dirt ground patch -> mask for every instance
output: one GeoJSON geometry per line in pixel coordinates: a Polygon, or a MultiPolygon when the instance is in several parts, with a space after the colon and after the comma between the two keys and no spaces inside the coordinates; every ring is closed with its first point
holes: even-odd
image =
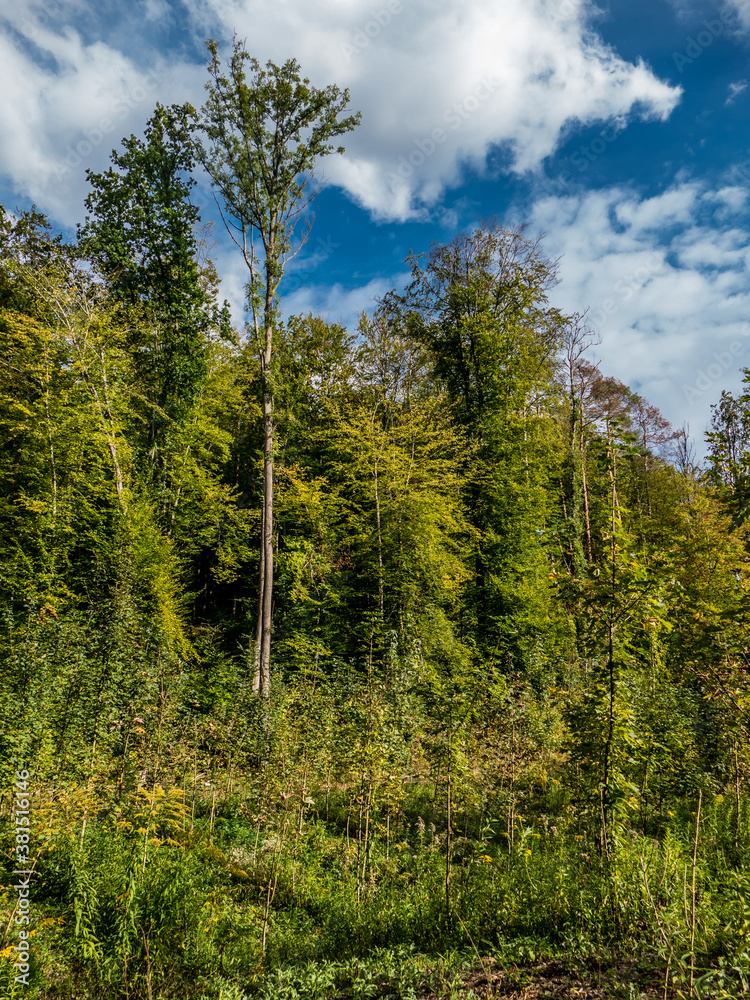
{"type": "MultiPolygon", "coordinates": [[[[473,991],[475,996],[500,1000],[664,1000],[664,988],[652,971],[645,971],[637,962],[622,962],[608,968],[573,968],[556,959],[531,966],[502,968],[492,961],[473,971],[465,980],[465,992],[473,991]]],[[[673,996],[670,990],[666,997],[673,996]]],[[[432,1000],[433,995],[424,1000],[432,1000]]]]}

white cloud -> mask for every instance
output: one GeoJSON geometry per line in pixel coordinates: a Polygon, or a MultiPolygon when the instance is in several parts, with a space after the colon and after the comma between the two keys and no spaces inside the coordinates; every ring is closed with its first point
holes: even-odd
{"type": "Polygon", "coordinates": [[[733,103],[740,94],[748,88],[748,81],[743,79],[739,81],[730,83],[728,87],[729,94],[725,102],[727,106],[733,103]]]}
{"type": "Polygon", "coordinates": [[[750,0],[709,0],[708,6],[705,0],[667,0],[674,9],[678,20],[688,25],[702,23],[706,19],[711,20],[713,15],[719,13],[723,20],[733,28],[750,28],[750,0]]]}
{"type": "Polygon", "coordinates": [[[553,293],[555,302],[569,313],[590,306],[589,318],[603,338],[598,351],[604,373],[614,375],[660,407],[677,428],[687,422],[699,440],[710,417],[710,408],[725,387],[736,391],[741,382],[740,367],[750,366],[750,222],[745,201],[736,187],[712,191],[694,182],[678,182],[658,197],[643,199],[628,189],[614,188],[568,197],[545,198],[534,205],[532,224],[548,234],[545,244],[550,256],[562,255],[559,284],[553,293]],[[736,205],[736,211],[727,216],[726,206],[736,205]]]}
{"type": "MultiPolygon", "coordinates": [[[[162,57],[156,55],[141,69],[127,55],[102,40],[87,44],[76,30],[51,17],[51,4],[31,3],[4,13],[11,30],[0,34],[0,89],[4,95],[0,107],[0,174],[6,175],[17,195],[27,197],[62,224],[73,225],[82,219],[86,168],[101,170],[107,165],[111,149],[119,146],[122,136],[141,132],[158,99],[165,103],[201,95],[198,68],[182,64],[170,68],[162,57]]],[[[65,14],[82,9],[72,4],[65,14]]],[[[148,9],[158,13],[159,0],[148,9]]]]}
{"type": "Polygon", "coordinates": [[[741,25],[745,28],[750,29],[750,0],[726,0],[726,8],[735,13],[738,17],[741,25]]]}
{"type": "Polygon", "coordinates": [[[284,312],[285,316],[313,314],[323,316],[328,322],[337,323],[353,331],[356,327],[359,315],[363,312],[372,313],[377,299],[395,287],[403,287],[408,275],[400,274],[395,276],[374,278],[362,286],[346,289],[341,284],[327,285],[313,285],[305,286],[284,297],[284,312]]]}
{"type": "Polygon", "coordinates": [[[737,213],[747,210],[750,193],[747,189],[732,184],[705,196],[717,204],[716,211],[719,217],[719,221],[733,220],[737,213]]]}
{"type": "Polygon", "coordinates": [[[667,0],[674,9],[676,17],[679,22],[687,23],[694,19],[697,13],[696,6],[694,0],[667,0]]]}
{"type": "MultiPolygon", "coordinates": [[[[305,0],[271,4],[263,0],[186,0],[197,38],[216,33],[229,38],[235,28],[261,60],[296,57],[317,86],[334,81],[351,89],[353,106],[364,111],[363,125],[345,140],[349,152],[324,164],[328,177],[379,218],[405,220],[437,204],[446,187],[458,181],[463,162],[481,168],[491,145],[505,148],[511,170],[535,170],[572,126],[632,116],[666,118],[681,92],[656,78],[646,65],[623,60],[591,30],[592,6],[584,0],[440,0],[389,0],[320,0],[313,6],[305,0]]],[[[80,218],[86,167],[101,169],[124,133],[140,132],[156,100],[202,102],[205,68],[176,53],[171,65],[153,50],[147,31],[137,47],[130,26],[126,37],[117,37],[117,23],[109,24],[110,41],[85,42],[72,26],[94,16],[94,8],[83,0],[73,0],[53,18],[49,0],[31,0],[3,14],[12,31],[0,40],[0,84],[4,97],[0,111],[0,172],[9,177],[17,193],[30,198],[61,221],[71,224],[80,218]]],[[[163,0],[142,0],[138,10],[152,22],[168,14],[163,0]]]]}
{"type": "Polygon", "coordinates": [[[694,183],[685,183],[670,189],[658,196],[641,201],[629,198],[616,206],[615,213],[619,222],[626,226],[626,230],[633,238],[649,230],[657,230],[676,224],[687,224],[694,215],[698,186],[694,183]]]}
{"type": "Polygon", "coordinates": [[[363,126],[346,138],[347,156],[326,163],[326,174],[378,218],[404,220],[437,203],[445,187],[457,182],[463,161],[481,167],[490,146],[504,145],[511,169],[520,172],[536,169],[573,125],[621,118],[634,113],[664,119],[679,100],[680,90],[658,80],[645,64],[625,62],[591,30],[592,4],[576,0],[443,0],[356,0],[291,0],[275,4],[254,0],[233,4],[225,0],[186,0],[196,20],[197,32],[206,34],[210,6],[228,38],[234,29],[258,58],[281,61],[294,55],[318,86],[334,81],[351,89],[353,107],[363,111],[363,126]]]}
{"type": "Polygon", "coordinates": [[[147,21],[158,23],[171,20],[171,10],[167,0],[144,0],[144,16],[147,21]]]}
{"type": "MultiPolygon", "coordinates": [[[[657,79],[646,65],[624,61],[591,31],[591,5],[585,0],[440,0],[389,0],[320,0],[314,6],[303,0],[271,4],[264,0],[183,0],[192,16],[196,39],[217,33],[229,38],[235,29],[261,60],[296,57],[317,86],[334,81],[351,89],[353,106],[364,111],[363,125],[345,140],[349,153],[326,162],[325,174],[378,218],[406,220],[437,204],[446,187],[458,181],[463,162],[482,168],[489,147],[504,146],[511,170],[535,170],[572,126],[632,115],[665,118],[679,99],[680,91],[657,79]]],[[[49,0],[33,0],[4,14],[15,33],[0,39],[0,84],[4,97],[0,118],[0,172],[9,177],[17,193],[28,197],[67,224],[80,218],[86,167],[101,169],[124,133],[140,132],[156,100],[202,102],[205,68],[176,54],[171,65],[154,52],[146,32],[139,51],[132,36],[117,38],[117,24],[110,24],[111,41],[87,44],[71,25],[93,15],[95,8],[81,0],[73,0],[56,19],[49,14],[49,0]],[[123,50],[124,45],[141,60],[141,69],[123,50]],[[151,87],[149,72],[155,71],[161,82],[151,87]]],[[[164,0],[143,0],[138,9],[152,22],[168,15],[164,0]]]]}

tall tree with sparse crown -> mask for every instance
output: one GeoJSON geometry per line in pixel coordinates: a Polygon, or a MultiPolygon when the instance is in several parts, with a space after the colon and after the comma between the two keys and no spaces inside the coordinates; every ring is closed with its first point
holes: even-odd
{"type": "Polygon", "coordinates": [[[273,559],[274,399],[272,352],[277,293],[286,263],[300,247],[293,248],[293,230],[308,206],[307,182],[319,157],[345,150],[331,141],[356,127],[361,117],[359,113],[341,118],[348,106],[349,92],[332,85],[320,90],[301,77],[299,64],[293,58],[279,66],[269,60],[265,69],[247,51],[245,43],[235,38],[226,72],[222,69],[216,41],[208,41],[210,81],[205,85],[210,96],[202,110],[200,126],[207,143],[199,145],[197,154],[224,202],[226,227],[241,250],[250,273],[247,289],[260,368],[263,417],[264,464],[258,612],[255,643],[255,689],[266,699],[270,697],[270,650],[272,623],[273,559]],[[263,257],[256,257],[254,248],[261,244],[263,257]]]}

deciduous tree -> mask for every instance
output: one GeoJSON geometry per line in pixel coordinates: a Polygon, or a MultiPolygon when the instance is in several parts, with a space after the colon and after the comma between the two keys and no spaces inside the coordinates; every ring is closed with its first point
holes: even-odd
{"type": "Polygon", "coordinates": [[[209,41],[209,97],[201,113],[201,128],[207,142],[197,151],[225,206],[228,227],[242,251],[250,275],[246,291],[253,318],[253,331],[260,365],[264,440],[264,474],[258,615],[256,631],[256,687],[266,699],[270,694],[270,658],[273,602],[274,386],[272,367],[276,297],[287,259],[295,252],[292,243],[294,227],[307,208],[306,183],[317,161],[325,155],[344,150],[332,141],[357,126],[359,114],[341,118],[348,105],[349,93],[333,85],[318,90],[300,75],[300,65],[292,58],[281,66],[269,61],[265,69],[248,53],[243,41],[235,40],[226,72],[222,69],[216,41],[209,41]],[[256,244],[262,247],[263,258],[256,257],[256,244]]]}

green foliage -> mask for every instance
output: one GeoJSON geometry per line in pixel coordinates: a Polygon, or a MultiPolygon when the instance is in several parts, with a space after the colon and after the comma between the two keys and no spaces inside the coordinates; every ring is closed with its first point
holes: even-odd
{"type": "Polygon", "coordinates": [[[142,383],[142,391],[152,405],[149,449],[165,448],[166,420],[184,420],[202,387],[207,373],[206,334],[216,328],[228,333],[228,305],[220,313],[215,302],[216,277],[211,267],[201,266],[197,258],[196,225],[199,220],[198,211],[190,202],[190,191],[195,182],[190,175],[194,162],[190,137],[194,111],[189,105],[165,108],[158,104],[142,141],[134,136],[123,140],[124,152],[112,152],[113,167],[102,174],[86,172],[92,188],[85,205],[92,214],[79,234],[82,250],[108,279],[112,293],[134,310],[143,309],[131,335],[131,347],[142,383]]]}
{"type": "MultiPolygon", "coordinates": [[[[208,150],[198,144],[197,153],[242,233],[244,252],[252,257],[253,250],[243,240],[257,230],[266,256],[266,270],[273,295],[283,274],[283,257],[290,250],[293,225],[300,211],[306,180],[320,157],[333,152],[344,152],[331,141],[353,129],[361,121],[359,114],[340,119],[347,106],[350,94],[333,85],[319,91],[300,76],[300,65],[292,58],[279,67],[270,61],[265,69],[248,53],[243,42],[235,40],[226,75],[222,74],[217,42],[209,41],[209,96],[199,124],[209,143],[208,150]]],[[[251,302],[259,290],[251,288],[251,302]]]]}
{"type": "MultiPolygon", "coordinates": [[[[668,452],[673,433],[655,408],[586,361],[582,317],[563,318],[546,301],[555,270],[523,232],[488,226],[414,261],[414,284],[403,298],[392,292],[354,334],[311,315],[277,323],[274,299],[291,239],[291,214],[266,248],[265,330],[243,343],[218,337],[211,266],[201,261],[192,228],[190,110],[157,108],[143,141],[132,137],[94,184],[85,244],[100,277],[35,214],[0,218],[0,701],[0,854],[9,886],[16,835],[8,802],[17,769],[29,768],[33,887],[31,996],[137,1000],[460,996],[483,991],[495,966],[523,965],[507,988],[525,988],[536,964],[558,955],[578,966],[636,962],[630,989],[721,1000],[747,993],[750,980],[748,561],[742,494],[747,398],[723,398],[710,436],[711,468],[706,478],[668,452]],[[273,683],[263,692],[248,623],[259,607],[256,581],[275,559],[273,683]]],[[[213,166],[240,226],[260,227],[252,211],[293,209],[313,161],[354,119],[339,120],[347,95],[310,88],[293,62],[263,70],[237,45],[223,77],[214,45],[206,126],[213,166]],[[252,185],[266,170],[277,141],[287,143],[277,182],[251,211],[252,185]],[[228,87],[241,103],[218,113],[228,87]]],[[[13,997],[14,896],[0,893],[0,990],[13,997]]],[[[252,306],[260,288],[250,246],[252,306]]]]}
{"type": "MultiPolygon", "coordinates": [[[[746,520],[748,503],[748,465],[750,438],[750,428],[748,406],[750,395],[745,391],[736,398],[724,390],[719,403],[712,407],[713,413],[710,429],[705,436],[709,445],[709,479],[717,486],[729,505],[735,522],[741,524],[746,520]]],[[[743,385],[747,386],[750,380],[748,369],[744,369],[743,385]]]]}
{"type": "Polygon", "coordinates": [[[205,86],[210,96],[200,115],[199,128],[208,142],[208,149],[199,141],[195,144],[196,153],[223,199],[228,217],[224,221],[248,268],[247,299],[253,319],[254,346],[258,354],[263,437],[263,468],[257,618],[252,654],[254,687],[268,700],[271,682],[271,635],[274,623],[274,528],[275,410],[279,366],[274,364],[273,338],[277,319],[277,293],[292,246],[293,229],[306,209],[304,190],[318,158],[334,152],[343,153],[343,147],[335,147],[332,140],[357,126],[359,114],[340,119],[348,104],[349,94],[332,85],[320,91],[300,76],[300,66],[293,58],[280,67],[269,61],[265,70],[248,53],[244,43],[235,38],[226,76],[222,71],[216,41],[208,41],[210,82],[205,86]],[[256,259],[256,241],[263,246],[262,264],[256,259]]]}

